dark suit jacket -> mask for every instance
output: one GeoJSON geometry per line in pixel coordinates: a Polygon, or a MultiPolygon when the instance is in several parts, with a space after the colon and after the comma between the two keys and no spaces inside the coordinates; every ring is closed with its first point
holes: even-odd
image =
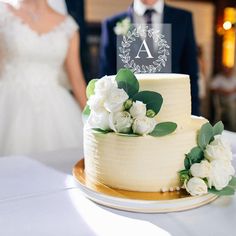
{"type": "MultiPolygon", "coordinates": [[[[172,25],[172,71],[169,72],[178,73],[182,73],[190,75],[191,81],[192,111],[192,114],[199,115],[199,107],[198,84],[198,70],[197,53],[195,40],[191,13],[187,11],[169,6],[165,4],[164,9],[164,18],[163,23],[167,23],[172,25]]],[[[116,74],[116,36],[114,32],[114,28],[118,22],[127,17],[130,17],[132,22],[133,17],[132,15],[132,11],[129,10],[104,21],[102,25],[101,50],[100,48],[100,76],[107,75],[116,74]]]]}

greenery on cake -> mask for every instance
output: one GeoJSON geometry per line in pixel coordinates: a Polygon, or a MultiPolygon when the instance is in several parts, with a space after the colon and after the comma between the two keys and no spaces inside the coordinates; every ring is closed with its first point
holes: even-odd
{"type": "Polygon", "coordinates": [[[234,177],[235,172],[234,168],[231,163],[232,159],[232,152],[229,143],[223,138],[222,133],[225,127],[221,121],[213,126],[209,123],[203,125],[198,133],[197,138],[197,146],[191,149],[191,150],[186,156],[184,162],[185,169],[179,172],[180,180],[187,192],[194,196],[198,195],[202,195],[208,193],[212,193],[220,196],[223,195],[232,195],[235,193],[236,185],[236,177],[234,177]]]}
{"type": "Polygon", "coordinates": [[[83,116],[87,123],[94,131],[102,133],[114,132],[120,135],[132,136],[149,135],[157,137],[168,135],[176,130],[177,124],[171,121],[158,123],[156,117],[162,107],[163,101],[163,97],[159,93],[151,91],[139,91],[139,83],[135,75],[128,69],[120,69],[115,77],[104,76],[103,78],[90,81],[86,91],[88,100],[85,108],[83,112],[83,116]]]}

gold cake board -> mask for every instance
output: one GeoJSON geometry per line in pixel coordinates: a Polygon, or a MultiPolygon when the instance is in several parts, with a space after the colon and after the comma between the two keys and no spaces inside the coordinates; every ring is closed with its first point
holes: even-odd
{"type": "Polygon", "coordinates": [[[89,199],[99,204],[113,208],[121,210],[136,212],[151,213],[157,213],[172,212],[188,210],[202,206],[211,202],[217,198],[217,196],[212,194],[208,194],[201,196],[191,196],[184,190],[163,193],[159,192],[143,192],[129,191],[112,188],[105,185],[101,183],[93,181],[87,177],[84,171],[84,159],[82,159],[74,166],[73,171],[73,175],[78,182],[81,190],[89,199]]]}

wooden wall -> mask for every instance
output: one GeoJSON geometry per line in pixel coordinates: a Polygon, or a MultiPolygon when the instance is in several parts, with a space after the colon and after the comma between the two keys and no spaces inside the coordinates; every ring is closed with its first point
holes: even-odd
{"type": "Polygon", "coordinates": [[[119,12],[123,11],[128,8],[128,7],[132,1],[130,0],[86,0],[85,3],[85,14],[87,22],[90,22],[95,23],[100,22],[106,18],[113,15],[118,13],[119,12]]]}

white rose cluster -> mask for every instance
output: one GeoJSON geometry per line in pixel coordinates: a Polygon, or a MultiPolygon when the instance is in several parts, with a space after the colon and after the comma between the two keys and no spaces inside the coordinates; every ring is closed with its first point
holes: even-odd
{"type": "Polygon", "coordinates": [[[94,95],[90,96],[88,102],[91,112],[88,121],[89,126],[93,128],[97,128],[108,131],[111,130],[118,133],[133,133],[141,135],[145,135],[151,133],[154,129],[156,125],[156,122],[154,118],[150,118],[146,116],[147,109],[146,108],[146,104],[140,101],[131,102],[130,107],[125,109],[124,103],[130,98],[127,94],[124,89],[119,89],[115,78],[106,76],[95,82],[94,95]]]}
{"type": "Polygon", "coordinates": [[[95,83],[94,95],[90,96],[90,97],[88,101],[89,108],[90,106],[91,113],[88,120],[88,124],[92,127],[94,128],[98,128],[104,130],[110,130],[112,129],[110,124],[111,120],[110,115],[118,112],[122,112],[124,102],[128,99],[128,95],[127,94],[123,89],[119,89],[116,81],[115,78],[105,76],[99,80],[95,83]]]}
{"type": "Polygon", "coordinates": [[[141,135],[145,135],[151,133],[154,129],[156,125],[157,124],[155,119],[154,118],[150,118],[146,116],[147,109],[146,108],[146,104],[140,101],[135,101],[137,102],[133,102],[132,106],[129,111],[131,115],[134,120],[132,127],[134,133],[141,135]]]}
{"type": "Polygon", "coordinates": [[[222,135],[216,135],[211,143],[207,145],[205,149],[204,154],[205,159],[200,162],[201,163],[196,163],[191,166],[190,171],[192,177],[187,181],[185,181],[184,186],[189,193],[194,196],[197,195],[207,194],[209,188],[215,187],[214,188],[219,191],[226,187],[229,183],[235,173],[235,170],[231,163],[232,158],[232,154],[229,143],[224,139],[222,135]]]}

